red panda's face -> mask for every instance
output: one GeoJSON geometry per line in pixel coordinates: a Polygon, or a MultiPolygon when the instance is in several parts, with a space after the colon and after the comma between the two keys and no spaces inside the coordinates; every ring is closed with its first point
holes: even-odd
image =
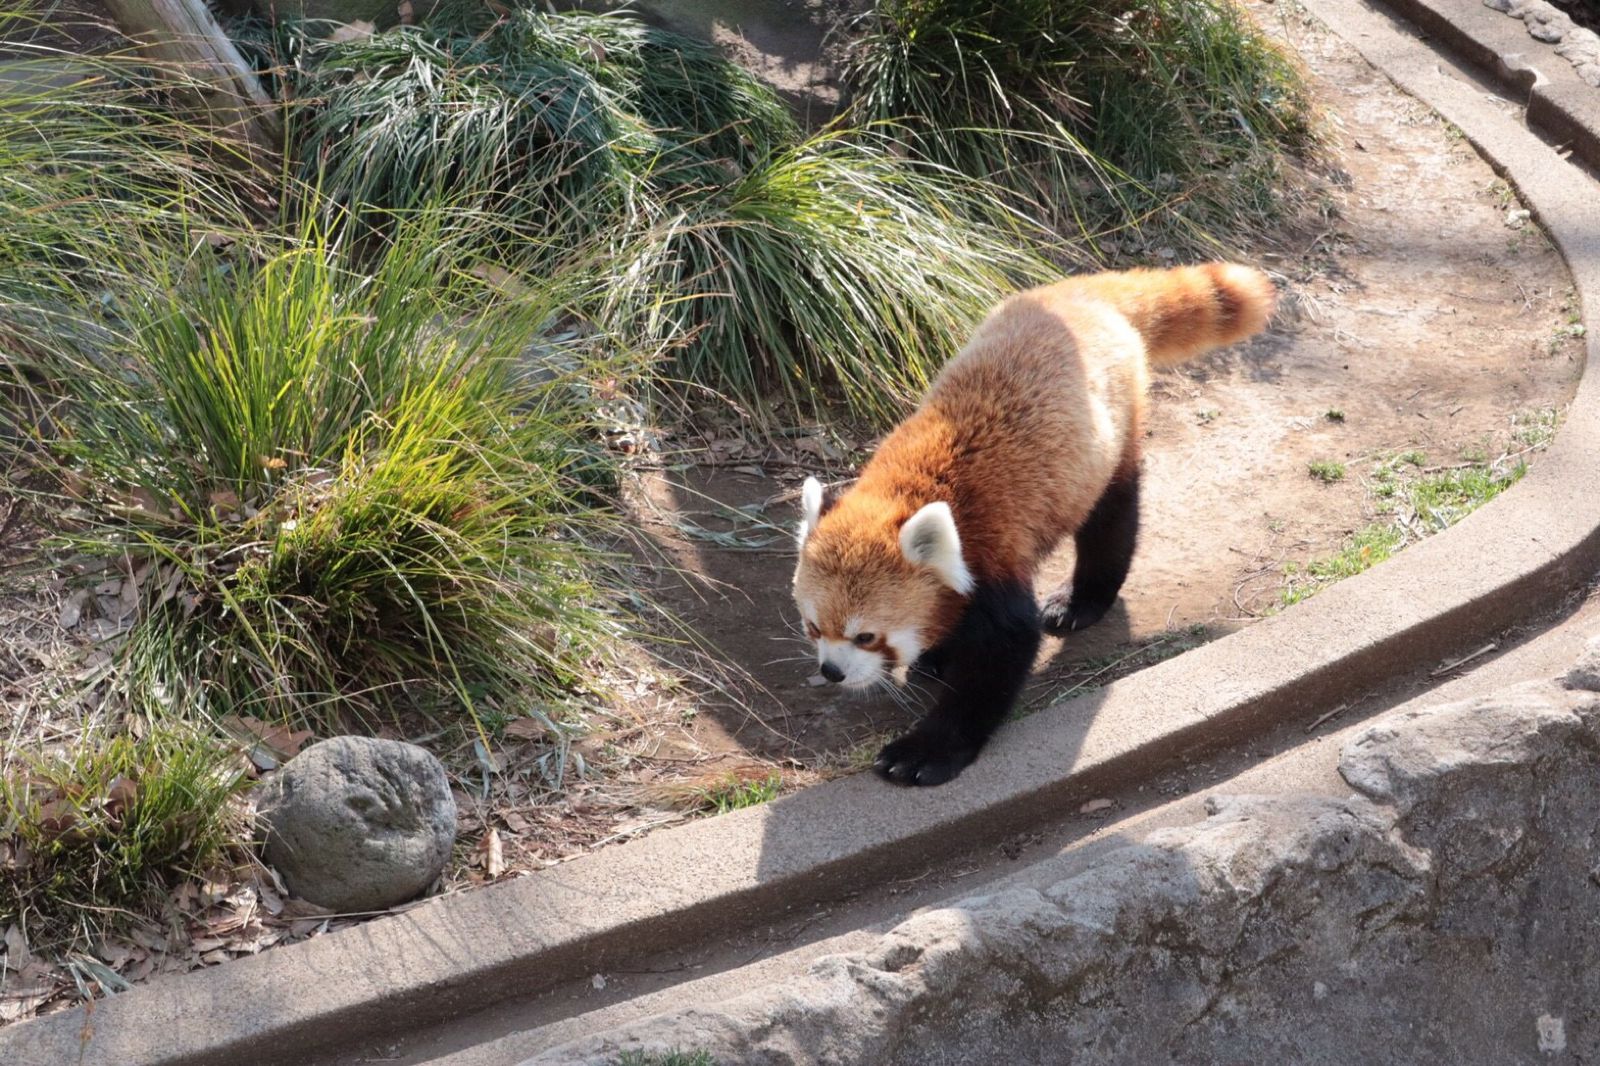
{"type": "MultiPolygon", "coordinates": [[[[866,501],[851,501],[823,515],[820,484],[808,479],[803,501],[806,516],[801,528],[801,551],[794,578],[794,595],[806,634],[816,648],[819,670],[826,679],[852,687],[867,687],[890,679],[903,684],[913,662],[946,634],[960,601],[947,569],[931,565],[917,542],[919,516],[901,524],[866,501]]],[[[955,536],[948,509],[940,503],[938,513],[955,536]]],[[[954,549],[959,565],[959,544],[954,549]]]]}
{"type": "Polygon", "coordinates": [[[940,605],[940,587],[914,572],[901,573],[839,570],[822,550],[803,554],[795,574],[794,593],[805,631],[816,650],[819,670],[826,679],[852,687],[867,687],[889,679],[904,684],[908,669],[933,641],[940,605]]]}

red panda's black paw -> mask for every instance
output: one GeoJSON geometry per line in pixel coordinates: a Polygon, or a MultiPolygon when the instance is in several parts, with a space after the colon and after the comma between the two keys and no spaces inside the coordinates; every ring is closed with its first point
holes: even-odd
{"type": "Polygon", "coordinates": [[[949,734],[932,732],[913,732],[888,744],[882,749],[874,763],[874,770],[880,777],[898,785],[930,787],[944,784],[959,775],[976,757],[978,748],[949,734]]]}
{"type": "Polygon", "coordinates": [[[1060,635],[1084,629],[1099,621],[1115,603],[1115,594],[1110,599],[1072,596],[1070,589],[1063,589],[1047,597],[1040,609],[1041,626],[1045,632],[1055,635],[1060,635]]]}

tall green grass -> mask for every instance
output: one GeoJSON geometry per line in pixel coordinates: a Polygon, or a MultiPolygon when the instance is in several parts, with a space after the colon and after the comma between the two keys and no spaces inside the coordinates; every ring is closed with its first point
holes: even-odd
{"type": "MultiPolygon", "coordinates": [[[[880,145],[864,145],[825,134],[759,163],[717,195],[685,203],[676,224],[657,230],[663,239],[647,254],[651,293],[666,294],[645,318],[668,327],[662,336],[683,338],[675,369],[683,378],[745,400],[780,392],[793,406],[816,409],[837,395],[856,413],[886,423],[912,402],[995,302],[1022,282],[1044,280],[1052,270],[1028,250],[1022,230],[972,222],[974,215],[999,216],[986,189],[932,166],[896,159],[880,145]]],[[[763,419],[762,407],[751,405],[752,418],[763,419]]]]}
{"type": "Polygon", "coordinates": [[[496,250],[535,270],[575,243],[597,242],[611,249],[623,287],[589,313],[614,331],[675,350],[665,375],[691,394],[707,389],[735,400],[752,418],[771,423],[774,393],[793,406],[818,409],[840,400],[855,414],[883,422],[899,412],[988,307],[1020,282],[1045,277],[1050,271],[1027,247],[1038,234],[995,203],[995,189],[942,166],[901,159],[884,133],[832,131],[807,140],[775,93],[704,45],[648,26],[629,16],[551,15],[521,9],[489,25],[444,22],[337,44],[312,44],[299,61],[297,153],[304,178],[355,219],[387,220],[444,201],[494,220],[496,250]]]}
{"type": "Polygon", "coordinates": [[[1148,228],[1151,236],[1193,245],[1250,232],[1276,213],[1284,154],[1307,150],[1313,139],[1309,101],[1294,63],[1261,35],[1229,0],[1138,0],[1113,7],[1084,0],[879,0],[858,24],[845,73],[856,122],[900,122],[914,152],[944,165],[996,181],[1024,204],[1069,233],[1129,226],[1148,228]]]}
{"type": "Polygon", "coordinates": [[[118,274],[123,249],[146,241],[183,248],[187,240],[242,240],[271,205],[271,195],[251,157],[219,133],[189,123],[150,90],[149,65],[113,48],[88,56],[65,52],[52,43],[39,6],[14,0],[0,0],[0,48],[7,54],[6,77],[0,81],[0,385],[14,410],[0,410],[0,439],[11,437],[40,417],[27,369],[32,354],[60,349],[75,340],[90,344],[99,327],[79,314],[75,305],[86,292],[95,298],[127,279],[118,274]]]}
{"type": "Polygon", "coordinates": [[[545,340],[531,363],[527,347],[546,333],[566,294],[551,284],[471,313],[488,296],[478,282],[454,269],[458,250],[436,224],[402,232],[370,270],[354,270],[314,237],[257,265],[205,254],[165,268],[155,261],[148,290],[121,292],[106,316],[104,345],[50,364],[56,431],[39,442],[60,465],[62,489],[75,503],[61,545],[112,561],[140,590],[139,617],[122,650],[118,678],[128,706],[147,713],[245,713],[344,729],[410,713],[543,712],[589,678],[588,659],[612,629],[585,536],[609,520],[588,498],[588,482],[606,462],[588,431],[595,416],[587,342],[545,340]]]}
{"type": "Polygon", "coordinates": [[[491,211],[511,238],[524,243],[524,257],[543,247],[564,252],[573,242],[649,223],[656,194],[688,185],[718,185],[798,137],[796,123],[773,93],[711,47],[626,17],[517,10],[476,33],[448,23],[335,43],[301,42],[297,151],[303,180],[365,222],[444,200],[459,208],[491,211]]]}

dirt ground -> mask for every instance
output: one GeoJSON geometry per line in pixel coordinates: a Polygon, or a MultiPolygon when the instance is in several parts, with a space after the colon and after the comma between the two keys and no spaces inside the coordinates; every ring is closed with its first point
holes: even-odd
{"type": "MultiPolygon", "coordinates": [[[[1238,628],[1279,607],[1285,565],[1335,553],[1349,534],[1374,520],[1370,471],[1383,458],[1420,450],[1438,467],[1507,449],[1512,415],[1563,410],[1582,371],[1581,341],[1562,333],[1574,301],[1564,265],[1506,188],[1456,131],[1394,88],[1339,40],[1299,20],[1287,5],[1252,4],[1250,9],[1301,54],[1334,134],[1333,161],[1304,220],[1258,258],[1283,284],[1282,310],[1269,334],[1156,377],[1146,453],[1142,541],[1121,602],[1097,627],[1066,640],[1048,639],[1024,705],[1035,707],[1238,628]],[[1310,463],[1345,463],[1347,476],[1329,484],[1310,476],[1310,463]]],[[[649,542],[639,581],[686,623],[702,656],[676,657],[702,676],[660,686],[604,742],[626,778],[645,783],[761,774],[761,762],[786,767],[794,784],[821,772],[862,766],[883,739],[915,720],[915,701],[849,693],[819,681],[788,595],[798,483],[808,473],[847,477],[871,444],[804,437],[776,450],[747,445],[731,430],[706,451],[690,451],[640,476],[635,511],[649,542]],[[704,682],[709,668],[721,665],[720,691],[704,682]]],[[[1038,582],[1045,590],[1070,574],[1073,552],[1066,546],[1038,582]]]]}

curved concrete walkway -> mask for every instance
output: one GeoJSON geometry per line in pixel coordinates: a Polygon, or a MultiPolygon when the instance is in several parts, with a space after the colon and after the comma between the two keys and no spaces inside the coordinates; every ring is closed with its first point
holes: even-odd
{"type": "MultiPolygon", "coordinates": [[[[1521,483],[1458,525],[1276,617],[1003,730],[990,753],[951,787],[928,792],[890,789],[866,775],[823,784],[772,804],[667,831],[523,879],[432,902],[409,912],[222,967],[150,984],[97,1003],[0,1031],[0,1061],[14,1066],[297,1063],[364,1040],[392,1037],[709,937],[715,937],[909,872],[1058,815],[1107,789],[1146,778],[1176,760],[1237,745],[1286,722],[1309,723],[1350,696],[1475,648],[1504,629],[1536,618],[1600,569],[1600,278],[1600,186],[1527,129],[1517,108],[1492,99],[1380,12],[1355,0],[1303,0],[1307,7],[1405,89],[1451,120],[1513,182],[1567,260],[1589,324],[1587,371],[1557,440],[1521,483]]],[[[1600,117],[1565,110],[1560,120],[1600,130],[1600,117]]]]}

